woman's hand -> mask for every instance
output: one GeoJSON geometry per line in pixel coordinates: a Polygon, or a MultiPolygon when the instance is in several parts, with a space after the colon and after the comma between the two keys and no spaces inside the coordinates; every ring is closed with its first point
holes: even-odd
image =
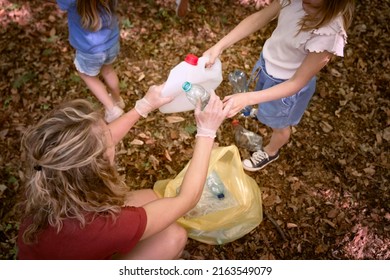
{"type": "Polygon", "coordinates": [[[141,116],[146,117],[147,117],[148,113],[172,101],[174,97],[172,96],[165,97],[161,96],[161,92],[165,84],[164,82],[164,84],[151,86],[145,95],[142,99],[137,101],[136,104],[135,109],[141,116]]]}
{"type": "Polygon", "coordinates": [[[199,102],[195,110],[195,117],[197,125],[197,136],[201,136],[214,138],[217,130],[229,112],[231,108],[232,102],[226,102],[224,105],[218,96],[213,91],[211,94],[210,99],[207,105],[202,112],[200,102],[199,102]]]}

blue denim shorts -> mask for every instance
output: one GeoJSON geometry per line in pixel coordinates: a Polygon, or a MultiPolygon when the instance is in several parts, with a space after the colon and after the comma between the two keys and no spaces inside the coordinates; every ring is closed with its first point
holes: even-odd
{"type": "MultiPolygon", "coordinates": [[[[315,91],[316,85],[316,77],[313,77],[300,91],[293,95],[288,97],[259,104],[258,106],[257,119],[262,123],[272,128],[283,128],[297,125],[300,121],[315,91]]],[[[252,74],[257,72],[256,77],[257,81],[255,89],[256,91],[266,89],[272,87],[285,81],[285,80],[274,78],[267,73],[265,66],[265,62],[261,53],[259,60],[253,69],[252,74]]]]}
{"type": "Polygon", "coordinates": [[[97,76],[99,73],[102,66],[106,64],[112,64],[115,60],[119,53],[120,47],[119,42],[106,51],[94,54],[90,54],[86,53],[76,50],[76,55],[74,61],[75,66],[78,71],[89,76],[97,76]]]}

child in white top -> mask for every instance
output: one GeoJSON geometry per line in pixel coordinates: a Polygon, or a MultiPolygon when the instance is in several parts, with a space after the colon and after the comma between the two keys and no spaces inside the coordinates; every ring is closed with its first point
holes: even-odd
{"type": "Polygon", "coordinates": [[[274,130],[273,131],[270,141],[263,149],[254,153],[251,158],[243,161],[243,168],[250,171],[259,170],[278,158],[280,148],[289,142],[291,131],[291,126],[298,124],[315,90],[316,80],[316,75],[330,60],[334,56],[343,56],[343,50],[346,43],[346,31],[351,22],[354,8],[354,0],[274,0],[270,5],[246,18],[228,34],[202,55],[210,57],[209,62],[206,66],[211,66],[222,51],[258,30],[277,17],[279,22],[272,35],[265,43],[259,60],[254,68],[261,68],[258,77],[258,81],[254,92],[238,93],[225,97],[224,102],[232,99],[235,103],[229,113],[229,117],[233,116],[246,106],[258,104],[258,110],[257,119],[274,130]]]}

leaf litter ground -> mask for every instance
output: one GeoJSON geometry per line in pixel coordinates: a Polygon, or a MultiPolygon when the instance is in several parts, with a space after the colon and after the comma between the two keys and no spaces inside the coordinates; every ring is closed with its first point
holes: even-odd
{"type": "MultiPolygon", "coordinates": [[[[280,158],[264,170],[248,174],[256,180],[261,190],[265,215],[262,224],[247,235],[229,244],[213,246],[189,240],[182,258],[189,259],[390,259],[389,143],[390,139],[389,75],[390,65],[389,51],[390,41],[388,36],[390,8],[389,1],[362,1],[357,4],[356,14],[349,36],[344,59],[337,58],[320,73],[316,93],[300,124],[294,129],[291,141],[281,152],[280,158]]],[[[73,51],[67,40],[66,14],[59,11],[54,2],[6,0],[0,2],[0,56],[0,125],[0,204],[0,259],[14,259],[16,251],[16,237],[19,223],[15,213],[16,194],[24,176],[21,166],[20,139],[24,130],[61,102],[76,98],[86,98],[100,106],[77,75],[73,65],[73,51]]],[[[187,53],[201,54],[226,34],[244,17],[255,11],[253,6],[243,5],[236,1],[197,1],[191,5],[191,12],[184,18],[177,18],[173,1],[121,1],[119,12],[121,16],[121,52],[115,65],[120,77],[122,93],[129,110],[151,85],[162,83],[167,77],[170,69],[180,62],[187,53]]],[[[118,148],[117,164],[122,175],[132,189],[151,188],[156,180],[174,178],[192,157],[195,124],[192,112],[164,115],[157,111],[136,125],[118,148]]],[[[226,76],[236,68],[250,73],[264,42],[270,35],[276,23],[272,23],[269,27],[239,42],[221,55],[225,79],[216,93],[223,96],[233,93],[226,76]]],[[[230,121],[226,121],[218,132],[216,144],[220,146],[232,145],[234,141],[230,121]]],[[[271,131],[252,119],[241,119],[245,127],[262,135],[267,142],[271,131]]],[[[242,157],[249,156],[246,151],[240,150],[242,157]]]]}

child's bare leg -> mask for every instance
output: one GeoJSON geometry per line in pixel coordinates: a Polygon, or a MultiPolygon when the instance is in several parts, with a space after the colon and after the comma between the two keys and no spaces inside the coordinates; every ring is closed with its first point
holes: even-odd
{"type": "Polygon", "coordinates": [[[97,76],[89,76],[80,72],[79,71],[79,75],[83,80],[87,86],[100,102],[102,103],[106,110],[110,110],[114,107],[114,103],[113,101],[108,94],[108,93],[104,84],[97,76]]]}
{"type": "Polygon", "coordinates": [[[114,101],[114,103],[120,101],[120,95],[119,80],[117,75],[112,65],[108,64],[109,65],[103,65],[101,69],[101,74],[111,94],[114,101]]]}
{"type": "Polygon", "coordinates": [[[289,126],[285,128],[277,129],[273,129],[273,132],[270,141],[267,146],[264,147],[264,151],[270,156],[274,156],[279,150],[281,147],[288,143],[291,134],[291,130],[289,126]]]}

